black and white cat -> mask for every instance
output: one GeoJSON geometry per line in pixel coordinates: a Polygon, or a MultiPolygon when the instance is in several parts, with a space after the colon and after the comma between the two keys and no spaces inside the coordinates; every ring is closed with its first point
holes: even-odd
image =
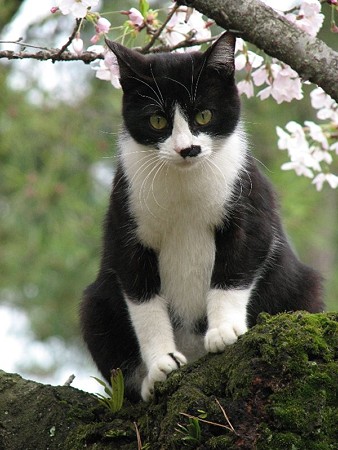
{"type": "Polygon", "coordinates": [[[109,380],[111,369],[119,367],[123,370],[128,397],[151,399],[155,381],[164,381],[169,373],[208,352],[222,352],[256,322],[257,316],[262,310],[272,314],[300,309],[315,312],[323,310],[320,276],[313,270],[299,262],[289,245],[281,226],[274,192],[266,178],[261,174],[247,148],[246,139],[240,123],[240,103],[234,80],[234,52],[235,38],[230,33],[226,33],[205,52],[143,55],[108,40],[108,45],[117,57],[123,91],[123,111],[124,127],[120,137],[118,165],[105,224],[102,260],[97,280],[86,289],[81,308],[81,321],[84,338],[96,364],[104,376],[109,380]]]}

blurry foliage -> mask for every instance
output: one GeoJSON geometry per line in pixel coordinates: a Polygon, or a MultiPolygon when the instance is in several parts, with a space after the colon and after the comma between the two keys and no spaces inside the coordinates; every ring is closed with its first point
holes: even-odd
{"type": "Polygon", "coordinates": [[[2,72],[0,83],[2,98],[0,117],[0,210],[1,214],[0,235],[1,240],[0,277],[1,298],[18,304],[30,312],[34,329],[40,339],[56,334],[68,338],[74,336],[77,311],[77,303],[85,286],[95,275],[98,264],[102,218],[110,189],[100,184],[93,175],[93,164],[104,160],[112,167],[115,144],[115,135],[110,134],[118,120],[116,116],[120,103],[109,84],[96,81],[95,96],[90,95],[81,104],[70,106],[63,104],[56,107],[37,107],[27,103],[23,94],[9,91],[5,83],[5,77],[2,72]]]}
{"type": "MultiPolygon", "coordinates": [[[[77,313],[78,304],[83,288],[94,279],[99,264],[101,237],[101,225],[108,202],[109,187],[100,184],[93,175],[95,164],[105,162],[112,172],[116,145],[116,133],[121,122],[120,113],[121,92],[113,89],[109,83],[97,80],[92,73],[91,90],[83,101],[69,105],[61,103],[49,107],[51,101],[39,106],[29,103],[24,92],[10,90],[6,82],[10,65],[0,67],[0,216],[0,301],[19,305],[29,313],[36,336],[41,340],[57,334],[67,340],[78,336],[77,313]]],[[[283,126],[290,120],[302,121],[312,117],[307,100],[277,106],[273,101],[253,99],[244,103],[244,120],[252,140],[255,157],[262,161],[267,168],[262,168],[274,183],[280,196],[285,224],[299,254],[304,261],[323,270],[326,278],[328,308],[337,310],[338,273],[337,248],[338,241],[337,192],[326,188],[318,194],[309,180],[301,179],[290,172],[281,172],[280,165],[288,159],[286,153],[277,151],[275,125],[283,126]]],[[[133,3],[120,2],[126,8],[133,3]]],[[[75,63],[81,71],[81,63],[75,63]]],[[[108,16],[113,23],[114,16],[108,16]]]]}

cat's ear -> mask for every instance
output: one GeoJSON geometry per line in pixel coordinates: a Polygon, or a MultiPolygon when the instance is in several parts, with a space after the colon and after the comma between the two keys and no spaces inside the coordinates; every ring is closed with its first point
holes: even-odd
{"type": "Polygon", "coordinates": [[[212,46],[208,48],[204,54],[206,58],[206,67],[217,71],[224,74],[229,77],[233,75],[235,70],[235,65],[234,58],[236,38],[231,32],[226,32],[214,42],[212,46]]]}
{"type": "Polygon", "coordinates": [[[135,78],[143,78],[144,73],[146,69],[146,64],[144,56],[138,52],[134,50],[128,48],[114,41],[106,39],[105,41],[108,47],[116,56],[119,68],[120,80],[123,90],[127,90],[129,86],[135,82],[135,78]]]}

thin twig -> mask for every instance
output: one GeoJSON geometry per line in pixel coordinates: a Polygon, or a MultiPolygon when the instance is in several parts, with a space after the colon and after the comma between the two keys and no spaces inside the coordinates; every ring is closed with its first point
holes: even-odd
{"type": "Polygon", "coordinates": [[[227,430],[232,432],[237,435],[237,434],[226,413],[224,409],[218,400],[219,399],[215,399],[216,403],[219,407],[228,425],[226,425],[207,420],[196,416],[181,412],[180,414],[191,419],[196,419],[201,422],[211,425],[227,429],[227,430]]]}
{"type": "Polygon", "coordinates": [[[202,44],[214,42],[216,40],[220,37],[222,33],[219,35],[204,39],[197,40],[197,39],[192,38],[184,40],[173,46],[166,45],[162,45],[155,47],[150,50],[150,52],[154,53],[163,52],[169,52],[174,51],[178,49],[185,48],[202,45],[202,44]]]}
{"type": "Polygon", "coordinates": [[[142,450],[142,442],[138,427],[137,423],[135,422],[133,422],[135,429],[137,440],[137,448],[138,450],[142,450]]]}
{"type": "Polygon", "coordinates": [[[229,426],[232,431],[236,434],[237,434],[228,417],[224,409],[217,398],[215,400],[221,411],[229,426]]]}
{"type": "Polygon", "coordinates": [[[26,48],[33,48],[35,49],[49,51],[50,49],[46,47],[37,46],[22,42],[22,38],[20,38],[16,41],[10,41],[0,40],[0,44],[12,44],[19,45],[26,48]]]}
{"type": "Polygon", "coordinates": [[[71,35],[69,37],[66,43],[62,46],[57,55],[57,57],[60,57],[62,54],[68,47],[72,42],[76,35],[76,34],[79,30],[82,20],[80,19],[76,19],[76,24],[71,35]]]}
{"type": "Polygon", "coordinates": [[[176,3],[166,18],[166,19],[161,26],[153,35],[150,41],[142,48],[140,52],[143,53],[148,53],[151,48],[154,44],[157,39],[161,34],[166,26],[180,6],[176,3]]]}
{"type": "Polygon", "coordinates": [[[234,431],[233,429],[226,425],[221,424],[203,419],[196,416],[181,412],[179,413],[184,416],[192,419],[196,419],[201,422],[223,428],[227,429],[229,431],[234,431]]]}

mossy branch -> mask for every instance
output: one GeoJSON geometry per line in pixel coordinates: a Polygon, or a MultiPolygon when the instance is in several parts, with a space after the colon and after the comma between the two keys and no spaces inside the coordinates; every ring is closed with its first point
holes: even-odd
{"type": "Polygon", "coordinates": [[[338,439],[337,429],[338,409],[337,405],[338,387],[338,313],[312,314],[300,312],[271,317],[267,315],[261,316],[259,323],[222,354],[208,356],[171,374],[166,382],[157,384],[154,402],[131,404],[126,400],[122,409],[114,414],[102,405],[91,395],[68,386],[48,386],[25,380],[18,376],[0,371],[0,448],[6,450],[20,449],[35,450],[55,449],[74,450],[86,448],[104,449],[109,448],[128,450],[151,448],[167,450],[183,448],[184,443],[193,445],[194,449],[209,449],[226,448],[230,450],[260,448],[267,450],[282,450],[289,448],[322,450],[334,448],[338,439]],[[182,422],[182,412],[191,420],[186,427],[187,433],[178,428],[178,423],[182,422]]]}

